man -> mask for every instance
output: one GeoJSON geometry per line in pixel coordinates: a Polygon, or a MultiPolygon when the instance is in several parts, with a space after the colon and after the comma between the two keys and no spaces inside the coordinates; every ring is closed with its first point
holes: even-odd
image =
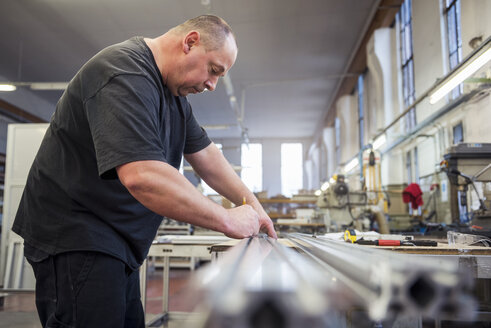
{"type": "Polygon", "coordinates": [[[163,216],[222,232],[233,238],[243,238],[255,235],[261,230],[276,238],[272,222],[255,197],[240,180],[226,160],[197,123],[185,95],[215,89],[217,82],[234,64],[237,54],[235,37],[226,22],[215,16],[205,15],[187,21],[155,39],[137,37],[103,50],[86,63],[72,80],[60,100],[29,174],[26,186],[12,229],[25,239],[25,254],[36,274],[36,303],[42,324],[47,327],[144,327],[137,270],[145,258],[163,216]],[[219,193],[240,206],[244,197],[248,204],[226,210],[202,195],[178,171],[182,154],[204,180],[219,193]]]}

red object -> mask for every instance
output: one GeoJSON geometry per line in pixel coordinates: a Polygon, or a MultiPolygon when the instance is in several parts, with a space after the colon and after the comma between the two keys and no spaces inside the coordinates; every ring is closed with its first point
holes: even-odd
{"type": "Polygon", "coordinates": [[[406,203],[411,203],[411,205],[413,209],[417,209],[419,206],[423,205],[422,192],[418,184],[414,183],[412,183],[405,188],[402,195],[403,197],[403,202],[406,203]]]}
{"type": "Polygon", "coordinates": [[[378,240],[378,245],[381,246],[401,246],[401,241],[399,240],[378,240]]]}

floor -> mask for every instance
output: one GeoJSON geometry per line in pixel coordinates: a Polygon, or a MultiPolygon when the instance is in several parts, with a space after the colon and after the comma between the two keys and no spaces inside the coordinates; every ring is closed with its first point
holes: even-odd
{"type": "MultiPolygon", "coordinates": [[[[3,306],[0,306],[0,328],[37,328],[41,327],[36,311],[34,296],[34,292],[26,293],[12,294],[5,297],[3,306]]],[[[199,269],[192,271],[185,269],[170,269],[170,276],[169,307],[170,311],[177,311],[188,312],[192,310],[184,296],[188,282],[199,269]]],[[[162,269],[149,270],[147,281],[147,302],[146,306],[147,312],[147,320],[162,312],[162,269]]],[[[164,326],[170,328],[174,326],[172,321],[164,326]]]]}

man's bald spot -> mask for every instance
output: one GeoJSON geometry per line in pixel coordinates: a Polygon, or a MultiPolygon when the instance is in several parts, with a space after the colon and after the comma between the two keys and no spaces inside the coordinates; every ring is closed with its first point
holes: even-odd
{"type": "Polygon", "coordinates": [[[237,48],[237,45],[235,36],[231,28],[225,20],[217,16],[211,15],[202,15],[188,20],[172,29],[175,32],[184,35],[193,30],[199,32],[201,41],[205,47],[206,51],[214,51],[222,48],[228,37],[232,37],[237,48]]]}

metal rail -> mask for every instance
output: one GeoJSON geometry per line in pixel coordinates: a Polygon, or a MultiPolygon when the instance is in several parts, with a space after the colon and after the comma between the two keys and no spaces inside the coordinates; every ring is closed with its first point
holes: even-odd
{"type": "Polygon", "coordinates": [[[472,277],[466,272],[460,272],[457,263],[441,259],[437,261],[424,258],[420,256],[407,255],[324,238],[295,233],[287,235],[289,239],[306,254],[325,266],[327,270],[344,282],[362,300],[372,319],[378,320],[396,315],[421,315],[429,317],[448,315],[465,319],[472,319],[476,304],[469,293],[472,286],[472,277]]]}
{"type": "Polygon", "coordinates": [[[392,320],[398,315],[438,316],[449,314],[468,319],[474,312],[475,302],[467,295],[471,280],[458,272],[458,267],[452,262],[416,259],[406,255],[397,254],[301,234],[288,234],[288,238],[296,247],[287,247],[268,237],[256,237],[244,240],[224,254],[218,261],[201,272],[189,287],[190,302],[196,305],[194,313],[201,313],[189,323],[189,327],[231,327],[339,327],[346,326],[348,318],[353,311],[365,313],[366,321],[392,320]],[[198,298],[206,301],[197,302],[198,298]]]}

